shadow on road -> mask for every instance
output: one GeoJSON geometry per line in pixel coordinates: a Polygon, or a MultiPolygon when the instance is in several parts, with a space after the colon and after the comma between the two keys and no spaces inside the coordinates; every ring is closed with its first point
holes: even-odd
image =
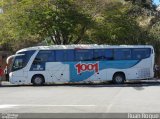
{"type": "Polygon", "coordinates": [[[60,86],[77,87],[86,87],[90,88],[94,87],[92,88],[108,87],[132,87],[136,89],[137,90],[141,90],[145,89],[142,87],[155,86],[160,86],[160,80],[141,80],[139,81],[130,81],[126,82],[123,84],[113,84],[112,82],[100,83],[93,84],[93,83],[86,84],[84,83],[79,83],[81,84],[77,83],[71,84],[72,83],[64,84],[46,84],[42,86],[38,86],[26,85],[19,85],[3,84],[1,85],[0,88],[7,87],[47,87],[52,86],[56,87],[60,86]]]}

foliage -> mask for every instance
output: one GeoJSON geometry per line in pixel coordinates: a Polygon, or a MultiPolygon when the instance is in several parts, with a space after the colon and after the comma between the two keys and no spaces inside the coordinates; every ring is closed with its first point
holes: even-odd
{"type": "Polygon", "coordinates": [[[144,32],[142,28],[140,28],[134,17],[128,15],[129,10],[133,7],[132,6],[120,3],[121,2],[115,2],[111,4],[110,5],[110,6],[106,8],[103,15],[105,17],[101,17],[96,20],[98,20],[98,24],[94,31],[93,38],[94,39],[99,41],[96,41],[100,44],[103,44],[104,42],[108,44],[143,44],[147,44],[145,31],[144,32]]]}
{"type": "MultiPolygon", "coordinates": [[[[160,38],[158,37],[159,31],[155,30],[160,28],[159,26],[153,27],[152,26],[157,23],[158,19],[154,16],[155,10],[150,7],[146,7],[143,5],[135,4],[134,1],[130,2],[122,2],[118,0],[13,0],[5,0],[4,2],[0,2],[0,6],[3,7],[4,14],[0,14],[0,45],[4,48],[10,50],[15,51],[21,48],[36,45],[46,42],[50,44],[70,44],[85,43],[108,44],[113,44],[117,45],[122,44],[152,44],[158,49],[158,45],[156,45],[160,38]],[[148,21],[153,23],[147,25],[147,27],[143,27],[139,24],[144,20],[148,21]],[[154,23],[152,18],[157,19],[154,23]],[[149,16],[150,13],[153,13],[153,15],[149,16]],[[147,19],[151,18],[151,20],[147,19]]],[[[125,0],[128,1],[132,0],[125,0]]]]}
{"type": "Polygon", "coordinates": [[[18,35],[17,36],[39,35],[41,39],[45,39],[46,37],[50,37],[55,44],[61,44],[78,43],[82,39],[85,32],[89,27],[90,26],[92,21],[91,20],[87,14],[81,12],[72,0],[67,0],[63,1],[59,0],[30,0],[22,0],[16,4],[12,7],[12,11],[10,11],[9,15],[11,19],[12,24],[17,31],[18,31],[18,35]]]}

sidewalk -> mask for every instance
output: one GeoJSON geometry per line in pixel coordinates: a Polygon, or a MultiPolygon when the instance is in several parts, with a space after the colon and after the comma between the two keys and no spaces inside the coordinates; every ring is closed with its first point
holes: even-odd
{"type": "Polygon", "coordinates": [[[6,81],[2,81],[1,84],[2,86],[7,85],[15,85],[10,83],[11,82],[6,81]]]}
{"type": "MultiPolygon", "coordinates": [[[[152,83],[158,83],[159,84],[160,83],[160,79],[157,79],[155,78],[151,80],[129,80],[124,83],[124,85],[127,84],[142,84],[145,83],[143,84],[152,83]]],[[[0,86],[16,86],[16,84],[11,84],[10,82],[6,81],[2,81],[0,86]]],[[[100,85],[104,84],[102,85],[115,85],[117,84],[105,83],[106,84],[102,83],[96,83],[98,86],[98,84],[100,85]]],[[[84,84],[82,85],[86,85],[88,84],[84,84]]],[[[73,83],[72,85],[74,85],[73,83]]],[[[77,85],[76,83],[75,85],[77,85]]],[[[55,85],[56,85],[56,84],[55,83],[55,85]]],[[[57,85],[58,85],[58,84],[57,83],[57,85]]],[[[65,85],[65,84],[64,83],[64,85],[65,85]]],[[[94,85],[94,84],[93,83],[93,85],[94,85]]],[[[122,85],[123,85],[123,84],[122,83],[122,85]]],[[[17,86],[18,86],[18,85],[17,84],[17,86]]],[[[23,85],[22,84],[22,86],[23,86],[23,85]]]]}

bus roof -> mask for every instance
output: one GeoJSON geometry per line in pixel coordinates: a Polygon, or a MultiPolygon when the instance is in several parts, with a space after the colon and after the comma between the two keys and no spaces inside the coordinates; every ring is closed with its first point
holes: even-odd
{"type": "Polygon", "coordinates": [[[38,46],[25,48],[18,51],[16,52],[20,52],[32,50],[49,50],[64,49],[97,49],[112,48],[153,48],[153,46],[149,45],[105,45],[89,44],[80,44],[76,45],[59,45],[43,46],[38,46]]]}

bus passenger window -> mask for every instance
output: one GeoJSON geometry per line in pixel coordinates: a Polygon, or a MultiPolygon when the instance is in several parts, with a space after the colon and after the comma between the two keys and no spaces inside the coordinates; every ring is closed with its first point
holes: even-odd
{"type": "Polygon", "coordinates": [[[131,55],[131,50],[129,49],[115,49],[114,55],[114,59],[117,60],[128,60],[132,58],[131,55]]]}
{"type": "Polygon", "coordinates": [[[74,50],[67,50],[67,61],[74,61],[74,50]]]}
{"type": "Polygon", "coordinates": [[[33,63],[38,63],[45,62],[49,62],[54,61],[55,55],[54,57],[54,52],[50,50],[45,50],[43,51],[39,51],[39,52],[36,57],[33,63]]]}
{"type": "Polygon", "coordinates": [[[92,61],[93,59],[93,50],[88,50],[85,49],[81,50],[75,50],[75,57],[76,61],[92,61]]]}
{"type": "Polygon", "coordinates": [[[106,60],[106,55],[105,50],[101,49],[95,49],[94,51],[94,55],[93,60],[99,61],[102,60],[106,60]]]}
{"type": "Polygon", "coordinates": [[[56,52],[56,60],[57,62],[61,62],[64,61],[64,51],[62,50],[58,50],[54,51],[56,52]]]}
{"type": "Polygon", "coordinates": [[[68,62],[66,61],[70,62],[68,61],[74,61],[74,50],[56,50],[56,61],[59,62],[68,62]]]}
{"type": "Polygon", "coordinates": [[[114,59],[113,56],[113,50],[111,49],[106,49],[106,60],[113,60],[114,59]]]}
{"type": "Polygon", "coordinates": [[[135,48],[137,49],[133,49],[132,54],[133,55],[133,59],[141,59],[148,58],[149,57],[151,53],[151,49],[147,48],[139,48],[141,49],[135,48]]]}
{"type": "Polygon", "coordinates": [[[100,60],[98,61],[103,60],[113,60],[113,50],[109,49],[95,49],[94,52],[94,58],[92,59],[96,60],[100,60]]]}
{"type": "Polygon", "coordinates": [[[30,69],[32,71],[44,71],[45,70],[45,66],[46,62],[49,62],[54,61],[54,57],[55,59],[54,55],[54,51],[50,50],[42,50],[40,51],[39,51],[35,59],[34,60],[30,69]]]}

